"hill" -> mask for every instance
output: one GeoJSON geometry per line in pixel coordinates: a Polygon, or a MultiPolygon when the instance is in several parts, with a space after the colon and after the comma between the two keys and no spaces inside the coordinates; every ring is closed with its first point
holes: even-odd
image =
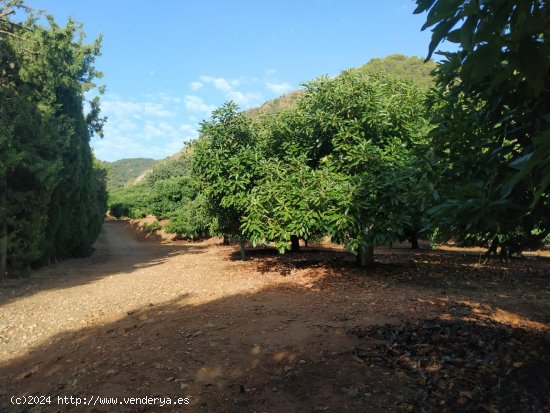
{"type": "Polygon", "coordinates": [[[107,187],[109,191],[113,189],[124,187],[128,183],[134,180],[146,170],[150,169],[158,161],[148,158],[129,158],[127,159],[123,159],[112,162],[102,162],[102,164],[108,168],[108,172],[107,187]]]}
{"type": "Polygon", "coordinates": [[[430,74],[436,67],[435,62],[431,61],[424,63],[424,59],[414,56],[408,57],[401,54],[394,54],[383,58],[376,58],[372,59],[366,64],[360,67],[359,70],[367,72],[377,70],[382,71],[386,73],[395,75],[411,81],[424,88],[429,88],[435,84],[433,78],[430,74]]]}
{"type": "Polygon", "coordinates": [[[246,112],[251,118],[256,118],[262,115],[272,115],[288,107],[292,107],[304,92],[301,88],[290,92],[279,97],[268,101],[261,105],[260,107],[247,110],[246,112]]]}
{"type": "Polygon", "coordinates": [[[154,182],[159,180],[168,179],[177,176],[189,175],[191,169],[192,155],[192,149],[186,146],[178,152],[161,160],[158,161],[150,167],[146,169],[138,176],[129,183],[136,184],[143,182],[154,182]]]}
{"type": "MultiPolygon", "coordinates": [[[[395,54],[382,58],[374,58],[364,65],[356,69],[363,72],[380,71],[390,74],[412,81],[422,88],[429,88],[434,85],[433,77],[429,74],[434,70],[436,66],[435,62],[431,61],[424,63],[424,59],[419,57],[413,56],[409,57],[401,54],[395,54]]],[[[271,115],[276,113],[287,107],[292,107],[304,92],[304,89],[297,89],[274,99],[268,101],[259,107],[247,110],[246,112],[251,118],[256,118],[262,115],[271,115]]]]}

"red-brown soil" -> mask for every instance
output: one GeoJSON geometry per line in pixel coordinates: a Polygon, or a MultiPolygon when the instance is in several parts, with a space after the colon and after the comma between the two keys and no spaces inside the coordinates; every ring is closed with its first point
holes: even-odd
{"type": "Polygon", "coordinates": [[[138,237],[126,222],[107,221],[91,258],[70,260],[36,271],[25,280],[8,280],[0,285],[0,412],[114,411],[231,412],[296,412],[507,411],[501,390],[514,393],[522,411],[550,411],[544,395],[548,384],[548,352],[550,319],[549,280],[550,260],[541,257],[483,264],[477,256],[456,251],[411,250],[402,248],[376,250],[376,267],[366,270],[354,268],[354,256],[335,248],[306,248],[302,253],[280,256],[268,249],[251,250],[247,261],[239,261],[237,247],[220,245],[219,240],[162,243],[138,237]],[[100,405],[95,397],[187,397],[190,404],[177,406],[141,405],[100,405]],[[51,402],[36,406],[11,404],[11,396],[49,395],[51,402]],[[58,395],[97,401],[95,406],[58,405],[58,395]],[[479,363],[486,363],[488,374],[478,372],[479,363]],[[486,357],[477,363],[476,351],[486,357]],[[509,344],[500,347],[499,338],[509,344]]]}

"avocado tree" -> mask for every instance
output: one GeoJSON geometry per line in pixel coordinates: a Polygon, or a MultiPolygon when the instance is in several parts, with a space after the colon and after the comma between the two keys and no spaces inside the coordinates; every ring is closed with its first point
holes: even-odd
{"type": "Polygon", "coordinates": [[[404,235],[404,228],[411,225],[410,204],[411,188],[415,185],[416,169],[422,164],[413,162],[413,147],[425,137],[428,127],[423,103],[424,93],[410,82],[378,73],[365,73],[348,70],[335,79],[321,78],[305,85],[306,89],[293,114],[286,112],[266,124],[272,129],[264,138],[268,142],[261,180],[251,193],[243,228],[256,241],[263,240],[274,241],[282,252],[286,250],[293,235],[307,237],[315,234],[330,235],[356,253],[360,266],[371,263],[374,245],[390,244],[404,235]]]}
{"type": "Polygon", "coordinates": [[[378,72],[364,74],[349,70],[336,79],[333,85],[325,80],[313,86],[312,93],[307,95],[314,110],[308,117],[318,124],[313,128],[321,136],[330,135],[331,155],[326,158],[336,170],[353,178],[355,188],[352,209],[356,213],[347,215],[353,231],[334,234],[338,240],[350,240],[345,244],[358,254],[358,262],[362,265],[371,261],[374,245],[390,245],[397,239],[409,238],[414,243],[420,233],[429,204],[424,202],[425,192],[420,184],[426,172],[424,160],[419,157],[419,148],[425,145],[430,126],[424,103],[425,90],[412,82],[398,77],[384,75],[378,72]]]}
{"type": "Polygon", "coordinates": [[[347,153],[332,164],[331,168],[348,178],[350,189],[344,196],[345,202],[339,204],[339,208],[330,216],[334,224],[328,226],[329,233],[338,242],[344,243],[346,248],[357,253],[357,265],[364,266],[372,264],[374,247],[380,245],[391,245],[398,239],[405,238],[405,229],[412,225],[411,209],[409,207],[411,200],[411,193],[416,183],[411,178],[414,164],[409,152],[398,144],[380,147],[369,141],[349,143],[339,148],[347,153]]]}
{"type": "Polygon", "coordinates": [[[434,53],[443,39],[459,45],[455,52],[438,52],[443,58],[436,71],[438,92],[432,99],[432,110],[437,127],[431,135],[431,146],[438,161],[439,174],[436,195],[439,204],[432,211],[439,232],[444,239],[454,237],[462,241],[491,245],[490,251],[495,251],[500,245],[502,254],[520,253],[523,248],[537,246],[550,232],[550,203],[548,190],[550,182],[550,26],[550,8],[545,0],[512,1],[437,0],[417,0],[416,13],[428,12],[424,29],[432,27],[432,40],[429,47],[428,58],[434,53]]]}
{"type": "Polygon", "coordinates": [[[251,119],[241,112],[236,104],[232,102],[227,102],[221,107],[212,112],[211,119],[201,122],[200,136],[193,145],[193,172],[203,187],[211,215],[217,223],[217,232],[225,236],[235,237],[239,240],[241,247],[241,255],[244,260],[245,253],[244,246],[246,239],[241,227],[243,214],[249,201],[249,194],[254,187],[258,178],[257,166],[261,157],[257,147],[257,134],[251,119]]]}
{"type": "Polygon", "coordinates": [[[148,212],[159,218],[168,218],[185,203],[189,200],[196,197],[198,190],[196,183],[190,175],[185,176],[181,176],[168,179],[157,180],[154,185],[150,187],[149,203],[148,212]]]}
{"type": "MultiPolygon", "coordinates": [[[[289,192],[285,192],[278,195],[287,194],[292,197],[297,196],[297,192],[305,189],[297,182],[302,182],[309,174],[303,174],[304,170],[296,167],[302,163],[309,167],[311,158],[306,157],[304,151],[308,146],[307,142],[310,136],[303,116],[304,112],[300,106],[293,106],[273,114],[262,116],[257,123],[259,132],[258,147],[264,158],[270,161],[263,164],[262,173],[266,178],[265,184],[272,184],[276,182],[269,179],[269,174],[288,173],[287,182],[294,181],[300,186],[289,192]],[[297,176],[289,176],[296,172],[297,176]],[[271,166],[274,170],[270,171],[271,166]]],[[[312,235],[309,231],[303,230],[304,234],[294,233],[289,233],[290,251],[297,253],[300,249],[299,238],[306,240],[312,235]]],[[[294,203],[292,199],[279,198],[279,202],[285,202],[294,203]]],[[[281,248],[281,243],[278,248],[285,251],[289,248],[281,248]]],[[[297,229],[301,223],[296,222],[297,229]]],[[[299,219],[300,213],[294,219],[299,219]]],[[[257,191],[256,196],[261,193],[257,191]]]]}
{"type": "Polygon", "coordinates": [[[255,244],[273,242],[281,254],[288,250],[297,251],[296,244],[298,237],[306,240],[332,233],[332,226],[339,224],[337,212],[345,206],[346,196],[352,191],[348,178],[327,168],[314,169],[308,166],[305,158],[296,157],[283,160],[274,159],[264,160],[260,163],[261,178],[251,192],[248,204],[243,219],[242,229],[255,244]]]}
{"type": "Polygon", "coordinates": [[[201,193],[197,193],[195,197],[183,199],[179,207],[169,214],[169,222],[163,229],[169,233],[175,233],[179,238],[194,239],[206,237],[212,235],[217,228],[216,219],[210,215],[210,209],[205,196],[201,193]]]}

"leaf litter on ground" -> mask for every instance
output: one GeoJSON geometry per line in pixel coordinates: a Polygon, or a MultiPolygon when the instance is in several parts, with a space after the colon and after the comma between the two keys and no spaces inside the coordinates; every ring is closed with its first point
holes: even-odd
{"type": "Polygon", "coordinates": [[[408,321],[401,325],[388,325],[363,328],[357,326],[348,332],[363,339],[373,341],[374,345],[366,349],[358,349],[354,355],[369,364],[377,364],[393,370],[397,376],[407,375],[418,389],[414,399],[405,401],[402,406],[405,411],[436,412],[514,412],[550,412],[550,338],[547,332],[515,328],[492,322],[481,323],[476,321],[428,319],[414,322],[408,321]]]}

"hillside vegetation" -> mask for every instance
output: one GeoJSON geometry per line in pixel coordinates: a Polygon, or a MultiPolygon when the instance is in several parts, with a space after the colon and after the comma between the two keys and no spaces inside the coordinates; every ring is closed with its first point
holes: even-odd
{"type": "MultiPolygon", "coordinates": [[[[424,13],[433,37],[427,52],[428,60],[443,40],[457,45],[436,64],[398,55],[372,60],[364,66],[304,82],[301,88],[251,111],[242,111],[234,101],[225,102],[200,123],[199,137],[163,161],[127,160],[116,163],[122,172],[106,201],[106,168],[94,159],[89,143],[92,132],[101,135],[104,119],[99,116],[99,100],[85,101],[93,92],[99,41],[86,45],[80,26],[71,20],[62,28],[51,18],[12,20],[27,13],[20,0],[0,1],[0,278],[48,263],[25,279],[0,281],[0,412],[116,411],[293,412],[426,412],[550,413],[550,260],[550,147],[550,9],[547,1],[416,0],[417,13],[424,13]],[[57,258],[90,256],[58,263],[57,258]],[[103,223],[107,201],[111,216],[103,223]]],[[[130,110],[161,118],[161,112],[140,104],[130,110]]],[[[147,26],[147,35],[167,34],[165,23],[157,34],[153,23],[147,26]]],[[[179,113],[178,100],[165,95],[159,108],[172,102],[179,113]]],[[[225,92],[231,84],[215,79],[214,87],[225,92]]],[[[233,10],[224,10],[223,18],[234,23],[233,10]]]]}
{"type": "MultiPolygon", "coordinates": [[[[436,66],[435,62],[431,61],[424,63],[424,59],[414,56],[408,57],[401,54],[394,54],[383,58],[374,58],[364,65],[357,69],[363,72],[369,73],[380,71],[386,74],[400,77],[413,82],[418,86],[427,89],[434,86],[434,78],[430,75],[436,66]]],[[[253,118],[257,118],[262,115],[273,115],[284,109],[292,107],[296,105],[300,97],[305,93],[305,89],[297,89],[274,99],[268,101],[259,107],[247,110],[245,113],[253,118]]]]}
{"type": "Polygon", "coordinates": [[[133,181],[154,165],[158,161],[148,158],[127,158],[111,162],[102,161],[102,165],[108,170],[107,181],[107,187],[109,191],[126,186],[129,183],[133,181]]]}
{"type": "Polygon", "coordinates": [[[303,95],[304,91],[300,89],[289,92],[279,97],[268,101],[263,104],[259,107],[250,109],[245,112],[247,115],[253,118],[257,118],[263,115],[274,115],[281,111],[281,110],[295,106],[299,98],[303,95]]]}
{"type": "Polygon", "coordinates": [[[359,70],[367,72],[381,71],[385,73],[393,75],[412,81],[417,85],[423,88],[427,89],[434,86],[434,77],[430,74],[436,67],[436,63],[432,61],[424,62],[424,59],[414,56],[408,57],[401,54],[394,54],[383,58],[376,58],[372,59],[366,64],[360,67],[359,70]]]}

